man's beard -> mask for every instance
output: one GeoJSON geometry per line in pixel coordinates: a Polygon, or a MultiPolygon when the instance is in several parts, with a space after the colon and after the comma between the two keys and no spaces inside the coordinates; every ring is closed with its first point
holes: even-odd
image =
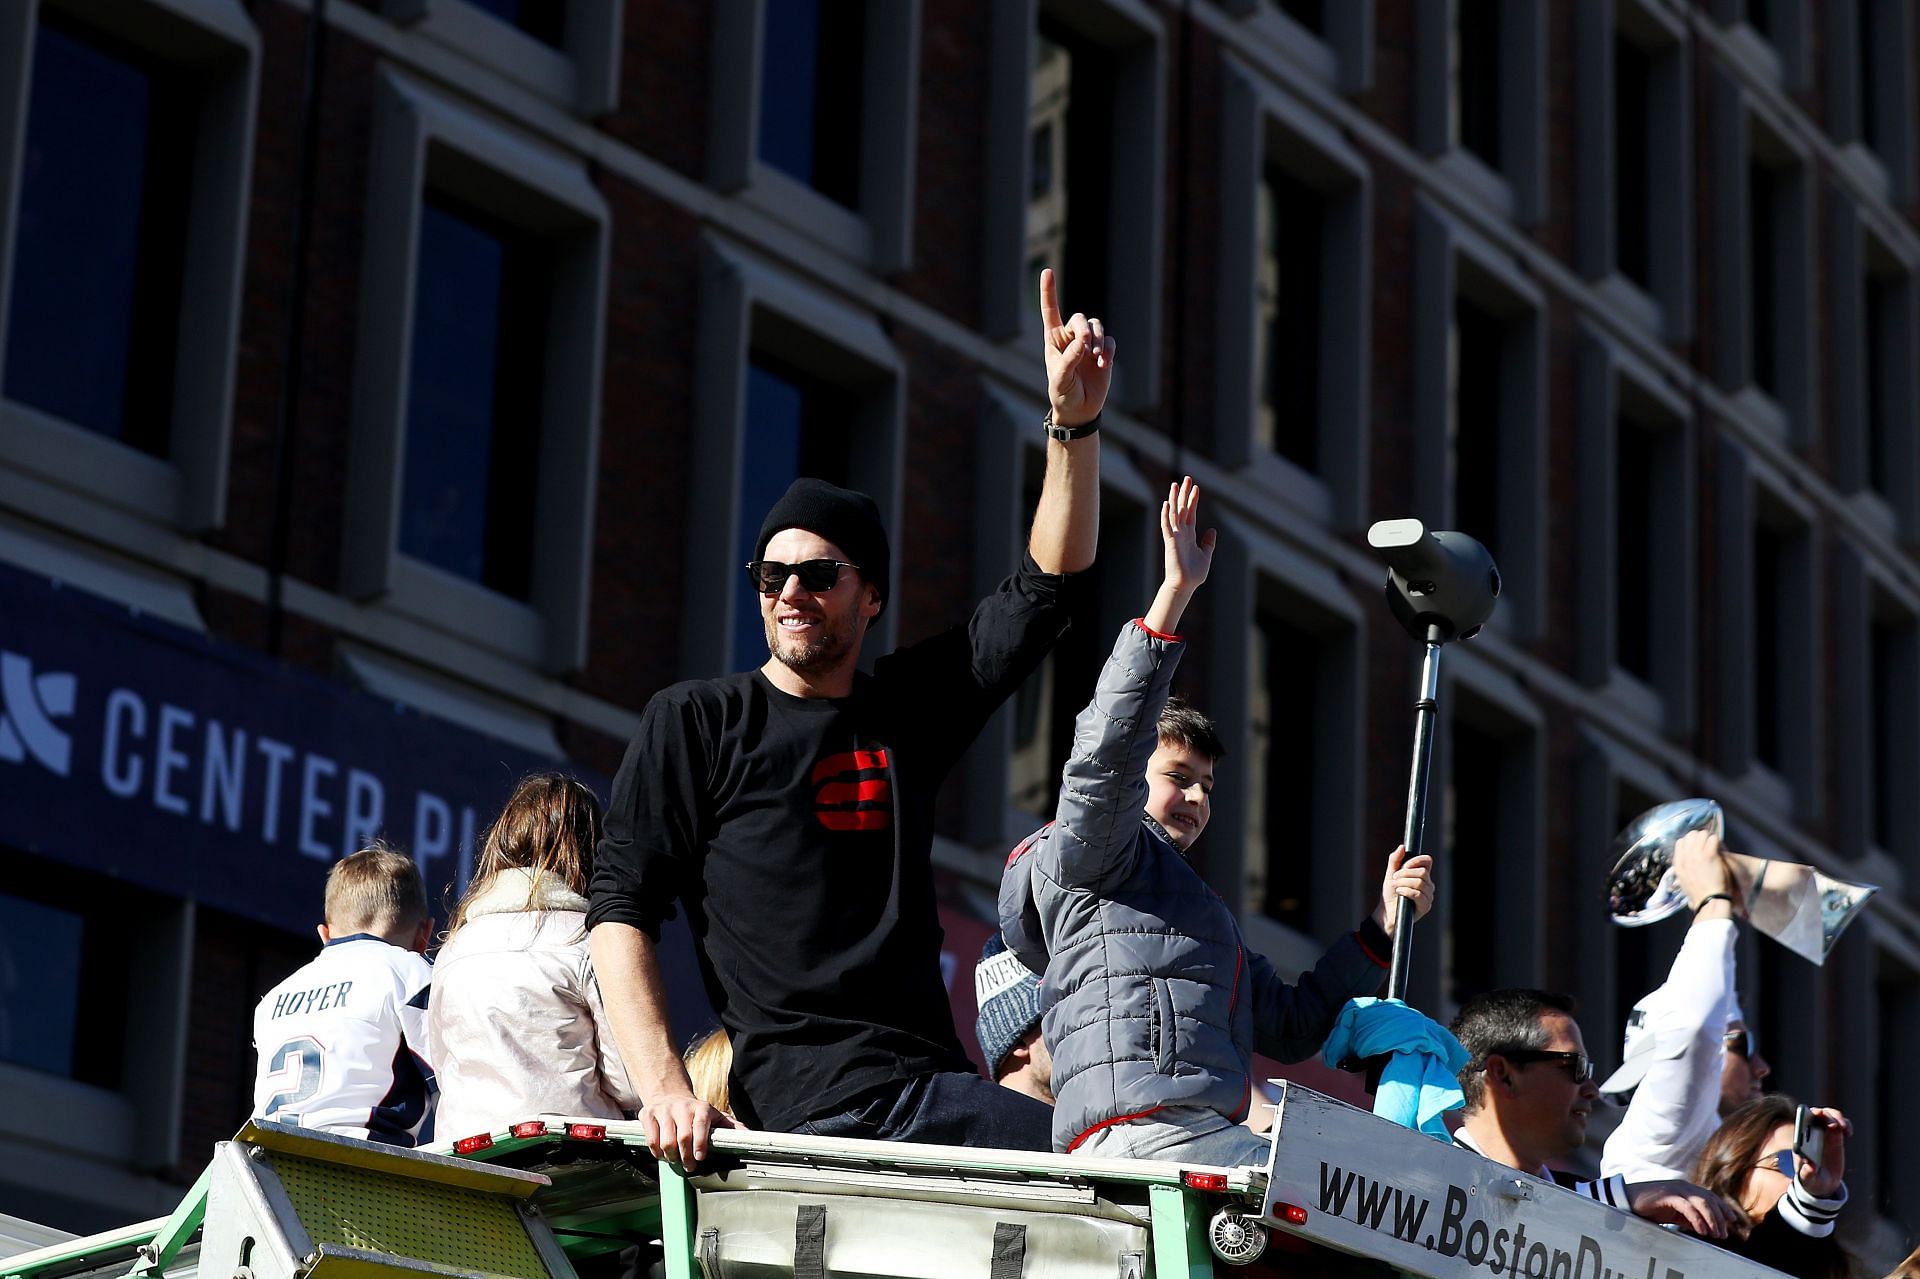
{"type": "Polygon", "coordinates": [[[800,675],[813,675],[833,670],[842,663],[855,646],[854,623],[850,616],[837,625],[829,618],[822,617],[823,635],[813,642],[797,642],[782,630],[773,616],[768,615],[763,624],[771,656],[789,669],[800,675]]]}

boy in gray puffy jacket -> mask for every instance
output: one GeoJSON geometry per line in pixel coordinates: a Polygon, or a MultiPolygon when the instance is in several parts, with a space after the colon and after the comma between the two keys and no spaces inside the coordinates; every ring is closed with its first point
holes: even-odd
{"type": "Polygon", "coordinates": [[[1267,1139],[1242,1126],[1251,1099],[1253,1051],[1294,1062],[1317,1052],[1347,999],[1377,991],[1391,950],[1392,901],[1405,895],[1423,915],[1432,905],[1431,857],[1407,858],[1403,848],[1390,857],[1380,903],[1358,931],[1337,941],[1295,987],[1282,982],[1264,956],[1248,951],[1232,913],[1185,859],[1208,819],[1220,741],[1206,718],[1166,695],[1184,645],[1174,631],[1211,564],[1215,534],[1195,532],[1199,489],[1189,477],[1172,488],[1161,512],[1165,575],[1148,614],[1124,626],[1090,703],[1078,718],[1055,821],[1021,843],[1007,863],[998,903],[1007,946],[1042,977],[1042,1032],[1053,1058],[1054,1146],[1059,1151],[1229,1166],[1266,1162],[1267,1139]]]}

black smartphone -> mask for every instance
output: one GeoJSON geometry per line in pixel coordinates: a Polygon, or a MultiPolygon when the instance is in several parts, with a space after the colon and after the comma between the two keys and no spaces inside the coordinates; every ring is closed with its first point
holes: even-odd
{"type": "Polygon", "coordinates": [[[1796,1155],[1806,1160],[1816,1169],[1820,1166],[1824,1151],[1824,1141],[1825,1125],[1823,1120],[1814,1115],[1810,1106],[1800,1105],[1796,1112],[1793,1143],[1793,1149],[1796,1155]]]}

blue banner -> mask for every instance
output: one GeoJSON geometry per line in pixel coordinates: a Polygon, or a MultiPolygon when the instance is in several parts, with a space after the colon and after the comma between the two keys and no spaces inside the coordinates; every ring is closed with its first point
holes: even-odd
{"type": "MultiPolygon", "coordinates": [[[[475,843],[522,775],[554,761],[149,617],[42,578],[0,565],[0,844],[303,933],[321,920],[324,875],[332,862],[378,836],[411,853],[422,870],[442,926],[448,901],[465,885],[475,843]]],[[[581,776],[605,797],[604,778],[581,776]]]]}

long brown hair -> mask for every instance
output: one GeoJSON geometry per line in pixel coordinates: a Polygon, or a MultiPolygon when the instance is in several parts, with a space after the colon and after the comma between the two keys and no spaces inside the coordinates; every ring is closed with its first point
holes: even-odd
{"type": "Polygon", "coordinates": [[[600,803],[590,787],[557,771],[531,773],[520,781],[503,810],[486,833],[469,886],[454,913],[446,935],[450,937],[465,923],[469,907],[499,871],[516,868],[530,871],[528,906],[533,906],[540,879],[547,874],[559,879],[573,894],[586,895],[592,873],[594,852],[602,832],[600,803]]]}
{"type": "Polygon", "coordinates": [[[1705,1145],[1692,1171],[1695,1183],[1716,1194],[1733,1209],[1734,1229],[1743,1239],[1755,1224],[1741,1205],[1748,1177],[1765,1153],[1765,1143],[1776,1128],[1794,1123],[1797,1105],[1791,1097],[1778,1093],[1763,1095],[1746,1102],[1727,1115],[1705,1145]]]}

